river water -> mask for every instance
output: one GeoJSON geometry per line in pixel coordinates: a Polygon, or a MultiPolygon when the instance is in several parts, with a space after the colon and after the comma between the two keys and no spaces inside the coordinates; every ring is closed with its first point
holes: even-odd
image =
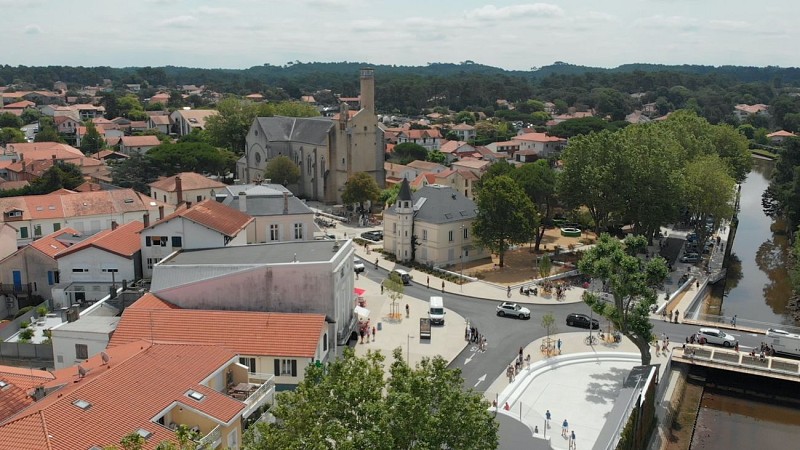
{"type": "MultiPolygon", "coordinates": [[[[762,195],[769,184],[769,178],[774,168],[774,162],[755,158],[752,170],[742,185],[738,228],[734,241],[732,251],[720,314],[729,317],[737,315],[739,319],[775,324],[798,325],[787,313],[786,308],[791,292],[791,287],[786,266],[788,251],[788,240],[782,221],[776,221],[764,214],[761,203],[762,195]]],[[[720,286],[712,292],[710,303],[718,303],[723,292],[720,286]]]]}

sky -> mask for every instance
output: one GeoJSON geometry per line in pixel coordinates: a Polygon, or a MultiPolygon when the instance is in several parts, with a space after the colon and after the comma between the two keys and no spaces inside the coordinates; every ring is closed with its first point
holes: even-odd
{"type": "Polygon", "coordinates": [[[769,0],[757,2],[738,0],[552,0],[548,2],[453,0],[133,0],[71,0],[63,2],[48,0],[0,0],[3,34],[0,64],[37,66],[52,65],[127,67],[168,65],[211,68],[244,68],[265,64],[282,65],[290,61],[352,61],[376,64],[423,65],[432,62],[461,62],[467,60],[508,69],[527,70],[561,61],[580,65],[612,67],[628,63],[731,65],[800,67],[800,55],[794,46],[800,41],[800,0],[769,0]]]}

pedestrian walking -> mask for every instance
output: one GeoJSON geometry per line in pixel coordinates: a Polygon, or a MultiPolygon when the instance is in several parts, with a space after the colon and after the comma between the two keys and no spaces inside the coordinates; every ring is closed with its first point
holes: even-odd
{"type": "Polygon", "coordinates": [[[427,287],[429,290],[430,286],[430,278],[431,277],[427,276],[427,287]]]}
{"type": "Polygon", "coordinates": [[[360,343],[363,344],[364,342],[365,331],[362,327],[359,332],[360,338],[360,343]]]}
{"type": "Polygon", "coordinates": [[[675,318],[674,323],[679,323],[679,317],[680,313],[681,312],[677,311],[675,313],[675,318]]]}
{"type": "Polygon", "coordinates": [[[734,348],[737,353],[739,352],[739,347],[738,340],[735,344],[735,347],[734,348]]]}
{"type": "Polygon", "coordinates": [[[384,293],[384,286],[385,285],[381,284],[381,295],[385,294],[384,293]]]}
{"type": "Polygon", "coordinates": [[[562,424],[562,435],[563,437],[567,437],[568,435],[568,422],[565,418],[562,424]]]}
{"type": "Polygon", "coordinates": [[[571,431],[569,443],[570,447],[568,447],[572,450],[575,450],[576,448],[576,438],[574,430],[572,431],[571,431]]]}
{"type": "Polygon", "coordinates": [[[546,428],[550,428],[551,413],[548,408],[545,415],[546,419],[546,428]]]}
{"type": "Polygon", "coordinates": [[[446,282],[442,281],[441,290],[442,293],[446,292],[445,291],[445,283],[446,282]]]}
{"type": "Polygon", "coordinates": [[[406,304],[405,307],[406,314],[406,318],[409,318],[410,316],[410,309],[409,304],[406,304]]]}
{"type": "Polygon", "coordinates": [[[736,314],[732,317],[731,321],[731,325],[734,327],[736,327],[737,316],[736,314]]]}
{"type": "Polygon", "coordinates": [[[375,326],[373,326],[372,329],[372,341],[375,342],[375,337],[377,333],[375,332],[377,331],[375,326]]]}
{"type": "Polygon", "coordinates": [[[557,347],[559,355],[561,354],[561,350],[562,342],[560,338],[557,341],[557,347]]]}

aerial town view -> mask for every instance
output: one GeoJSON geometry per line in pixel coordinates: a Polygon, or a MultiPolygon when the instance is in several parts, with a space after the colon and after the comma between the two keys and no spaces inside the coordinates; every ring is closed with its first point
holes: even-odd
{"type": "Polygon", "coordinates": [[[4,40],[0,67],[0,450],[359,450],[432,449],[472,450],[781,450],[793,447],[800,428],[800,60],[792,43],[800,42],[800,2],[620,0],[374,1],[360,0],[146,0],[131,2],[0,0],[4,40]]]}

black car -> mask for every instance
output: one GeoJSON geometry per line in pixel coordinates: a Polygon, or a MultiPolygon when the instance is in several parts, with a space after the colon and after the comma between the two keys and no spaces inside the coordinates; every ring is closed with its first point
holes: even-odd
{"type": "Polygon", "coordinates": [[[566,323],[568,326],[572,326],[585,328],[589,328],[589,324],[591,323],[591,329],[599,329],[599,324],[598,320],[591,318],[584,314],[570,313],[566,319],[566,323]]]}

